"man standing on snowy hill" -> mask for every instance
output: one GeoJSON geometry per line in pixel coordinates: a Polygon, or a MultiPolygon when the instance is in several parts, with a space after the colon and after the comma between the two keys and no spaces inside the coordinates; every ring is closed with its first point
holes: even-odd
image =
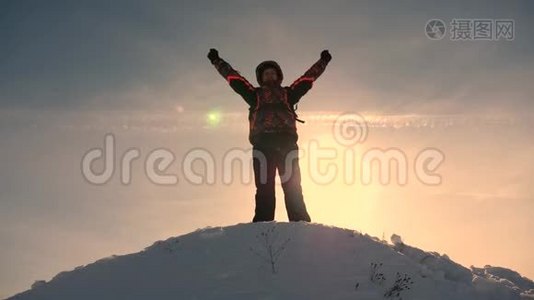
{"type": "Polygon", "coordinates": [[[256,69],[256,75],[259,87],[255,87],[251,84],[225,61],[219,57],[218,50],[210,49],[208,58],[222,76],[226,79],[233,90],[243,97],[249,107],[249,140],[253,147],[253,165],[256,189],[255,201],[256,205],[253,222],[268,221],[274,220],[275,210],[275,178],[277,169],[280,177],[285,197],[285,204],[289,221],[311,221],[304,202],[301,185],[301,177],[297,152],[298,151],[296,121],[303,122],[299,120],[294,107],[312,86],[314,81],[322,74],[332,57],[327,49],[321,52],[320,59],[316,62],[300,77],[289,86],[282,87],[283,73],[277,62],[270,60],[265,61],[259,64],[256,69]]]}

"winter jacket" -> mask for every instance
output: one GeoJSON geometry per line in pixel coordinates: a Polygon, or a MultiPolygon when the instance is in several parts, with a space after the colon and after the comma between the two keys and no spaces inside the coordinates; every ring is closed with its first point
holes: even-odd
{"type": "Polygon", "coordinates": [[[299,101],[311,88],[314,82],[324,71],[328,63],[325,59],[320,59],[316,62],[300,77],[288,86],[282,86],[283,74],[281,69],[277,62],[271,60],[265,61],[259,64],[256,69],[256,75],[259,87],[255,87],[237,71],[231,67],[231,65],[221,58],[217,58],[212,63],[218,71],[227,81],[233,90],[239,94],[246,102],[249,106],[249,140],[252,145],[262,144],[267,136],[287,136],[292,142],[296,142],[298,138],[296,124],[299,120],[294,108],[299,101]],[[273,85],[267,85],[263,84],[261,79],[263,71],[267,68],[274,68],[278,74],[277,83],[273,85]]]}

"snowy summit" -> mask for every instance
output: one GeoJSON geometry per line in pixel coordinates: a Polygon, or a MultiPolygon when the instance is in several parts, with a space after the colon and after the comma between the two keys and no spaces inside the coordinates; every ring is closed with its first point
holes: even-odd
{"type": "Polygon", "coordinates": [[[398,235],[391,236],[392,244],[352,230],[301,222],[283,223],[263,222],[243,224],[226,227],[200,229],[191,233],[155,243],[141,252],[102,259],[91,264],[58,274],[51,281],[37,281],[29,290],[8,299],[55,299],[97,300],[118,299],[351,299],[418,299],[423,300],[534,299],[534,283],[516,272],[503,268],[488,266],[468,269],[450,260],[447,256],[425,251],[406,245],[398,235]]]}

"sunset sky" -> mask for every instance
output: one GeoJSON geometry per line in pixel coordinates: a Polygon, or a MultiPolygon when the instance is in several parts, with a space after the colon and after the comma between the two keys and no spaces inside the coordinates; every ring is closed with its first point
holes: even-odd
{"type": "MultiPolygon", "coordinates": [[[[221,159],[230,149],[248,149],[247,104],[234,93],[205,57],[210,48],[218,48],[219,54],[256,85],[254,69],[262,60],[277,60],[284,72],[284,84],[290,84],[317,60],[322,49],[329,49],[333,59],[298,107],[305,124],[299,124],[300,146],[305,152],[314,141],[341,154],[347,147],[335,142],[332,131],[333,119],[343,112],[360,113],[368,123],[367,139],[354,148],[359,155],[370,149],[399,149],[405,154],[409,167],[407,185],[346,183],[340,174],[332,183],[321,184],[310,178],[310,161],[302,157],[304,197],[313,222],[351,228],[385,239],[395,232],[409,244],[430,251],[444,253],[465,266],[494,265],[508,267],[534,279],[534,189],[534,142],[532,135],[534,108],[534,2],[530,1],[327,1],[182,1],[172,4],[161,1],[0,1],[0,131],[2,167],[0,173],[0,299],[29,288],[33,282],[113,254],[123,254],[141,250],[153,242],[208,226],[220,226],[252,221],[254,185],[237,179],[229,185],[221,182],[221,159]],[[129,148],[138,148],[142,156],[134,163],[131,184],[121,185],[119,163],[111,181],[103,185],[92,185],[83,178],[80,166],[84,153],[103,144],[106,133],[114,134],[118,157],[129,148]],[[514,41],[453,41],[448,34],[441,40],[430,40],[425,34],[426,21],[437,18],[448,24],[454,19],[512,19],[515,23],[514,41]],[[215,156],[217,176],[215,184],[193,184],[183,177],[180,165],[185,155],[193,149],[203,149],[215,156]],[[148,179],[142,162],[150,152],[163,147],[175,153],[175,160],[167,172],[177,174],[180,182],[171,186],[156,185],[148,179]],[[437,171],[442,176],[442,184],[429,187],[418,180],[412,169],[417,153],[428,148],[440,149],[445,159],[437,171]]],[[[287,221],[281,190],[277,190],[277,220],[287,221]]],[[[340,157],[333,160],[341,170],[346,162],[340,157]]]]}

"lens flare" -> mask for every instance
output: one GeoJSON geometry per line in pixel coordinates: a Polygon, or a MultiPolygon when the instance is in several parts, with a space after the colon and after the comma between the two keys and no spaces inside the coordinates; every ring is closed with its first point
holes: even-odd
{"type": "Polygon", "coordinates": [[[206,121],[209,126],[215,127],[219,125],[222,119],[222,115],[220,111],[210,111],[206,116],[206,121]]]}

